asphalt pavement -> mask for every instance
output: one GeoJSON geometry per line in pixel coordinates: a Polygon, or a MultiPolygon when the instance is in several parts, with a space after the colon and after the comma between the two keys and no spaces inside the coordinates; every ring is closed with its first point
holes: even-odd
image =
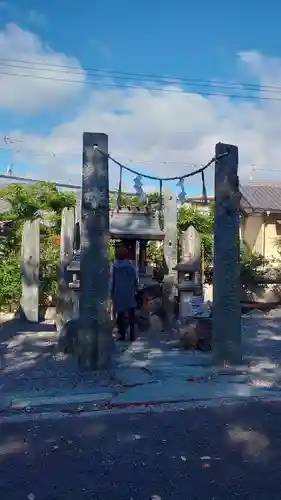
{"type": "Polygon", "coordinates": [[[199,407],[176,411],[158,410],[139,414],[115,413],[105,415],[95,411],[92,416],[76,415],[44,420],[38,415],[34,421],[0,423],[0,497],[4,500],[149,500],[183,499],[188,500],[226,500],[234,498],[253,500],[281,500],[280,466],[281,462],[281,401],[261,402],[219,405],[211,407],[199,407]]]}

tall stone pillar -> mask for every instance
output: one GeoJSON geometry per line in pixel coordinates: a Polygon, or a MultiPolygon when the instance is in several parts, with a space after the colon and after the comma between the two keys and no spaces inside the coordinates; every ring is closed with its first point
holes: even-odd
{"type": "Polygon", "coordinates": [[[69,288],[66,279],[66,268],[72,259],[73,257],[74,235],[74,209],[65,207],[62,211],[61,220],[60,249],[60,267],[59,286],[56,307],[56,326],[59,331],[63,324],[72,319],[73,315],[73,299],[75,295],[69,288]]]}
{"type": "Polygon", "coordinates": [[[164,230],[165,234],[164,243],[164,255],[166,267],[166,274],[163,281],[163,307],[165,312],[166,328],[171,327],[174,319],[175,303],[177,291],[176,287],[177,279],[177,272],[175,268],[177,264],[177,201],[176,194],[169,188],[164,188],[164,230]]]}
{"type": "Polygon", "coordinates": [[[81,189],[77,189],[76,194],[75,218],[75,229],[74,244],[74,248],[77,252],[80,248],[81,234],[81,209],[82,193],[81,189]]]}
{"type": "Polygon", "coordinates": [[[61,276],[61,280],[64,280],[65,274],[65,269],[67,265],[72,259],[73,255],[74,233],[74,209],[65,207],[62,211],[61,226],[60,249],[60,260],[61,276]]]}
{"type": "Polygon", "coordinates": [[[217,364],[240,364],[242,360],[241,335],[240,277],[240,255],[239,232],[239,207],[240,203],[238,171],[238,150],[236,146],[219,143],[216,146],[216,156],[225,155],[215,162],[215,213],[214,236],[214,266],[213,289],[213,341],[214,359],[217,364]]]}
{"type": "Polygon", "coordinates": [[[40,253],[40,220],[38,219],[31,221],[26,221],[23,226],[21,250],[21,264],[22,286],[22,294],[20,303],[21,307],[21,315],[28,321],[36,323],[39,321],[39,275],[40,253]]]}
{"type": "Polygon", "coordinates": [[[109,189],[108,166],[108,135],[100,133],[83,133],[82,205],[81,229],[81,266],[80,299],[79,311],[80,315],[78,334],[78,355],[80,364],[86,368],[95,369],[106,368],[110,361],[111,356],[112,340],[108,291],[109,273],[108,251],[109,229],[109,189]],[[94,148],[96,145],[104,154],[94,148]]]}

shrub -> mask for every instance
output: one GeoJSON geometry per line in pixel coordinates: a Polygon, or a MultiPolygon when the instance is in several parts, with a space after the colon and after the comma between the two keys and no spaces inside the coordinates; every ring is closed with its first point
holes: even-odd
{"type": "Polygon", "coordinates": [[[45,305],[50,303],[50,296],[52,300],[56,297],[58,290],[59,275],[60,257],[60,247],[57,241],[57,235],[52,234],[43,238],[40,250],[40,272],[39,277],[40,281],[39,290],[39,301],[40,305],[45,305]]]}
{"type": "Polygon", "coordinates": [[[242,285],[246,285],[251,286],[259,285],[263,279],[266,273],[269,261],[260,254],[252,253],[247,246],[243,243],[241,250],[240,259],[240,271],[241,281],[242,285]]]}
{"type": "Polygon", "coordinates": [[[0,270],[0,309],[5,309],[11,311],[18,307],[21,295],[21,281],[20,262],[17,254],[11,253],[10,255],[6,255],[2,257],[1,261],[0,270]]]}

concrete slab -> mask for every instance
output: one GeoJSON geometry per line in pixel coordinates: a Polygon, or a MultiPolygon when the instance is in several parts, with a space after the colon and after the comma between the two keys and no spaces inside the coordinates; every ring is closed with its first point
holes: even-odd
{"type": "Polygon", "coordinates": [[[4,411],[10,408],[12,404],[12,400],[10,396],[6,395],[1,395],[0,398],[0,411],[4,411]]]}
{"type": "Polygon", "coordinates": [[[169,351],[163,351],[157,352],[155,348],[155,350],[139,353],[135,357],[127,352],[116,358],[116,363],[128,366],[132,365],[139,366],[145,366],[149,368],[151,367],[158,366],[165,368],[167,366],[210,366],[212,361],[211,355],[207,354],[195,353],[197,354],[190,353],[186,353],[179,351],[175,350],[169,351]]]}
{"type": "Polygon", "coordinates": [[[196,377],[198,378],[202,377],[207,379],[211,377],[212,372],[209,367],[195,365],[193,366],[180,365],[178,366],[171,363],[170,364],[166,364],[151,368],[152,373],[154,374],[156,378],[165,379],[171,378],[176,379],[181,378],[185,380],[196,377]]]}
{"type": "Polygon", "coordinates": [[[124,367],[117,367],[115,374],[115,378],[124,386],[128,386],[141,385],[149,383],[153,381],[154,379],[153,375],[149,371],[145,369],[140,367],[135,367],[133,366],[128,368],[124,367]]]}
{"type": "Polygon", "coordinates": [[[114,397],[111,402],[113,404],[131,404],[168,402],[185,401],[206,400],[230,398],[264,397],[269,395],[273,396],[279,394],[280,397],[280,392],[267,390],[267,389],[252,387],[245,384],[225,383],[207,382],[209,383],[197,383],[185,382],[178,380],[171,380],[129,389],[125,392],[114,397]]]}
{"type": "Polygon", "coordinates": [[[27,407],[32,408],[32,407],[47,406],[57,406],[78,403],[97,402],[110,401],[114,395],[111,393],[99,393],[93,394],[85,393],[87,394],[82,393],[80,394],[72,394],[57,396],[47,396],[19,397],[13,397],[11,407],[13,409],[22,409],[27,407]]]}

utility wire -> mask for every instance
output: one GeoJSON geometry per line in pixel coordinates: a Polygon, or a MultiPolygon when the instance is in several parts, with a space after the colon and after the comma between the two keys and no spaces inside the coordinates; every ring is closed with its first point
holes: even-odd
{"type": "Polygon", "coordinates": [[[273,102],[281,101],[281,98],[256,95],[236,94],[232,94],[224,92],[199,91],[189,91],[182,88],[180,89],[175,89],[159,87],[130,84],[107,83],[103,81],[99,82],[87,79],[88,80],[82,80],[66,78],[57,78],[40,75],[34,75],[4,71],[0,70],[0,75],[18,78],[38,79],[41,80],[87,85],[98,87],[129,89],[137,89],[142,90],[162,92],[176,94],[197,94],[203,96],[224,97],[236,99],[243,99],[263,101],[275,101],[273,102]]]}
{"type": "Polygon", "coordinates": [[[24,64],[29,66],[23,66],[26,69],[32,69],[36,70],[41,69],[46,69],[46,71],[53,71],[49,68],[54,68],[54,72],[60,70],[64,73],[85,75],[85,73],[92,73],[101,75],[103,77],[109,77],[129,79],[136,79],[142,81],[147,81],[147,79],[162,81],[163,83],[174,84],[184,83],[196,85],[204,84],[208,86],[216,86],[216,85],[238,89],[242,87],[251,90],[255,90],[276,91],[281,92],[281,86],[271,85],[262,85],[245,82],[237,82],[217,80],[198,79],[182,77],[171,77],[163,75],[117,71],[95,68],[82,68],[72,65],[64,65],[60,64],[44,63],[36,61],[4,58],[0,58],[0,65],[18,68],[23,68],[20,65],[24,64]],[[35,66],[39,66],[39,68],[35,68],[35,66]]]}
{"type": "MultiPolygon", "coordinates": [[[[62,157],[81,158],[81,153],[73,153],[55,152],[51,152],[31,151],[27,149],[13,148],[6,147],[4,148],[0,148],[0,152],[7,152],[17,154],[27,155],[42,156],[62,157]]],[[[169,164],[173,165],[177,164],[178,165],[185,166],[185,162],[181,161],[176,161],[168,160],[164,161],[152,160],[138,160],[130,159],[125,161],[129,162],[128,163],[145,165],[144,164],[160,165],[159,164],[165,165],[169,165],[169,164]]],[[[26,141],[18,141],[21,145],[26,143],[26,141]]],[[[17,144],[16,140],[10,144],[17,144]]],[[[195,165],[191,167],[195,168],[195,165]]]]}
{"type": "MultiPolygon", "coordinates": [[[[32,155],[36,156],[71,157],[81,158],[81,153],[68,153],[53,151],[48,152],[34,151],[30,151],[27,149],[13,148],[7,147],[5,148],[0,148],[0,152],[8,152],[10,153],[32,155]]],[[[140,165],[149,164],[156,164],[171,165],[175,164],[180,165],[186,168],[184,161],[172,161],[145,160],[147,159],[142,160],[126,159],[125,157],[126,162],[134,164],[142,164],[140,165]]],[[[26,144],[27,142],[22,140],[18,140],[11,137],[12,136],[5,135],[3,140],[7,144],[26,144]]],[[[252,172],[259,171],[281,172],[281,169],[267,168],[256,167],[252,167],[252,172]]],[[[196,168],[196,164],[188,168],[196,168]]],[[[131,169],[134,174],[137,172],[131,169]]],[[[191,173],[195,172],[193,169],[191,173]]],[[[143,177],[145,175],[141,174],[143,177]]],[[[112,162],[111,158],[109,158],[112,162]]],[[[126,168],[129,169],[129,167],[126,168]]]]}
{"type": "MultiPolygon", "coordinates": [[[[109,79],[109,77],[113,78],[114,80],[133,81],[141,83],[147,83],[148,77],[141,77],[128,74],[127,76],[113,72],[109,72],[105,73],[104,70],[99,70],[95,69],[82,71],[77,68],[77,70],[61,69],[62,67],[54,68],[46,64],[39,67],[32,66],[27,66],[26,64],[2,63],[0,67],[4,67],[36,71],[46,71],[47,73],[66,74],[74,76],[79,75],[85,76],[85,72],[87,72],[87,76],[93,76],[99,79],[109,79]]],[[[218,89],[237,90],[258,91],[262,90],[260,86],[254,84],[224,83],[217,83],[210,81],[206,81],[183,79],[173,79],[166,77],[159,76],[153,78],[153,83],[157,82],[158,83],[168,85],[177,85],[185,83],[189,87],[205,87],[218,89]]],[[[266,92],[281,93],[281,88],[263,88],[266,92]]],[[[38,75],[29,75],[33,77],[38,75]]]]}

